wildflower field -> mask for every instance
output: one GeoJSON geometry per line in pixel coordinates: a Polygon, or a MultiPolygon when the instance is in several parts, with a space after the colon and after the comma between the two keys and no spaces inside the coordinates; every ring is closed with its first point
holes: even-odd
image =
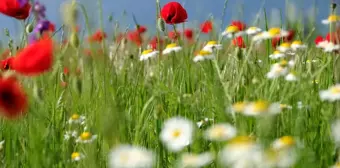
{"type": "MultiPolygon", "coordinates": [[[[235,168],[340,167],[340,58],[340,17],[335,3],[330,3],[330,14],[323,20],[313,20],[305,26],[288,20],[280,26],[270,26],[265,10],[260,10],[263,22],[246,23],[240,19],[231,21],[225,29],[210,17],[195,27],[186,24],[193,21],[183,5],[176,1],[165,3],[154,1],[156,9],[154,31],[133,17],[135,25],[126,29],[115,23],[112,32],[104,31],[103,26],[114,21],[111,17],[107,20],[100,14],[100,24],[97,28],[90,24],[88,11],[81,2],[73,0],[64,1],[60,7],[64,24],[60,28],[47,18],[44,4],[36,0],[0,0],[0,13],[22,24],[22,37],[20,41],[15,41],[8,29],[3,32],[8,38],[6,45],[1,48],[0,69],[0,168],[99,168],[103,167],[116,168],[230,167],[235,168]],[[320,33],[316,21],[329,31],[325,34],[320,33]]],[[[227,0],[221,10],[223,19],[228,5],[227,0]]],[[[98,0],[99,7],[103,1],[98,0]]]]}

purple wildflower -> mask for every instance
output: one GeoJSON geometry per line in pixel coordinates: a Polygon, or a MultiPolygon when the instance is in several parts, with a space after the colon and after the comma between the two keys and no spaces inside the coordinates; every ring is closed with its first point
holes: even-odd
{"type": "Polygon", "coordinates": [[[38,18],[38,20],[39,20],[46,17],[45,13],[46,11],[46,10],[45,6],[38,1],[37,1],[34,3],[33,10],[36,14],[38,18]]]}
{"type": "Polygon", "coordinates": [[[50,21],[46,20],[40,20],[37,24],[34,30],[35,33],[40,33],[41,35],[44,31],[48,31],[50,28],[50,23],[51,25],[50,21]]]}
{"type": "Polygon", "coordinates": [[[28,2],[28,0],[17,0],[17,2],[18,2],[20,7],[21,7],[25,6],[28,2]]]}
{"type": "Polygon", "coordinates": [[[38,42],[38,38],[36,34],[34,33],[32,34],[28,37],[28,43],[31,44],[36,42],[37,40],[38,42]]]}

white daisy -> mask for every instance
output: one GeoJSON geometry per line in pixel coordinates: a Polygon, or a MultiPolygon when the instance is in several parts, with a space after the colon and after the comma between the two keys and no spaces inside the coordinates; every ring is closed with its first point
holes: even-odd
{"type": "Polygon", "coordinates": [[[231,110],[233,113],[243,113],[245,108],[248,104],[249,103],[242,101],[244,102],[237,102],[232,105],[231,110]]]}
{"type": "Polygon", "coordinates": [[[259,33],[253,36],[252,40],[255,42],[259,43],[260,42],[265,39],[263,35],[265,34],[262,32],[259,33]]]}
{"type": "Polygon", "coordinates": [[[329,24],[339,22],[340,20],[339,16],[335,15],[331,15],[326,19],[322,20],[322,24],[329,24]]]}
{"type": "Polygon", "coordinates": [[[246,106],[244,110],[244,114],[250,116],[257,116],[271,114],[277,114],[281,112],[280,104],[278,103],[272,103],[272,104],[266,101],[260,100],[258,101],[257,101],[250,103],[246,106]]]}
{"type": "Polygon", "coordinates": [[[110,153],[109,158],[109,167],[112,168],[149,168],[153,167],[155,156],[153,152],[141,147],[136,147],[129,145],[120,145],[112,150],[110,153]]]}
{"type": "Polygon", "coordinates": [[[329,42],[327,40],[323,40],[325,41],[322,41],[317,44],[316,45],[317,48],[323,48],[323,49],[327,46],[329,42]]]}
{"type": "Polygon", "coordinates": [[[230,141],[222,150],[220,153],[220,159],[221,163],[225,166],[241,168],[250,167],[259,167],[263,160],[263,151],[261,146],[253,141],[252,138],[245,136],[239,136],[230,141]]]}
{"type": "Polygon", "coordinates": [[[169,54],[173,52],[176,52],[174,53],[181,51],[182,49],[183,48],[179,46],[175,43],[171,43],[170,45],[169,43],[163,51],[163,53],[164,55],[169,54]]]}
{"type": "Polygon", "coordinates": [[[174,152],[178,152],[181,150],[185,147],[191,144],[193,139],[193,135],[194,127],[191,121],[188,120],[180,117],[173,117],[175,118],[168,119],[164,124],[160,136],[161,141],[164,143],[169,150],[174,152]]]}
{"type": "Polygon", "coordinates": [[[153,49],[147,49],[149,50],[144,50],[140,56],[140,61],[148,60],[149,59],[154,57],[158,55],[159,51],[151,50],[153,49]]]}
{"type": "Polygon", "coordinates": [[[81,153],[77,152],[73,152],[71,155],[71,159],[73,162],[77,162],[86,157],[81,153]]]}
{"type": "Polygon", "coordinates": [[[206,118],[203,119],[197,122],[196,123],[198,127],[199,128],[200,128],[211,121],[214,121],[214,119],[206,118]]]}
{"type": "Polygon", "coordinates": [[[338,100],[340,100],[340,84],[336,84],[335,86],[332,86],[326,90],[324,90],[320,91],[319,96],[320,94],[320,99],[323,101],[328,101],[332,102],[338,100]]]}
{"type": "Polygon", "coordinates": [[[289,74],[285,76],[285,80],[288,81],[297,81],[297,77],[296,77],[295,73],[292,72],[290,73],[289,74]]]}
{"type": "Polygon", "coordinates": [[[276,59],[283,58],[285,57],[285,54],[279,51],[274,51],[274,53],[268,56],[272,59],[276,59]]]}
{"type": "Polygon", "coordinates": [[[292,148],[293,149],[283,150],[268,150],[264,158],[263,165],[260,166],[263,167],[268,167],[266,168],[272,167],[285,168],[294,166],[295,162],[296,164],[297,156],[296,151],[292,148]]]}
{"type": "Polygon", "coordinates": [[[211,141],[225,141],[235,137],[237,133],[237,132],[236,128],[231,125],[227,123],[222,123],[220,124],[216,124],[212,126],[205,131],[205,138],[211,141]]]}
{"type": "Polygon", "coordinates": [[[340,45],[332,43],[333,42],[327,42],[329,43],[325,44],[324,49],[325,52],[332,52],[340,49],[340,45]]]}
{"type": "Polygon", "coordinates": [[[194,57],[193,61],[196,62],[202,61],[205,60],[211,60],[215,58],[215,56],[212,52],[204,50],[202,50],[194,57]]]}
{"type": "Polygon", "coordinates": [[[293,41],[291,45],[291,48],[295,51],[301,49],[305,49],[308,47],[306,45],[301,42],[303,41],[295,40],[297,41],[293,41]]]}
{"type": "Polygon", "coordinates": [[[210,164],[213,160],[213,156],[210,152],[207,152],[199,154],[186,153],[182,154],[181,158],[179,162],[179,166],[177,167],[184,168],[193,167],[197,168],[206,166],[210,164]]]}
{"type": "Polygon", "coordinates": [[[296,142],[294,138],[290,136],[283,136],[283,137],[276,139],[272,144],[272,148],[275,150],[279,150],[291,148],[295,146],[296,142]]]}
{"type": "Polygon", "coordinates": [[[291,49],[291,44],[289,43],[282,43],[281,45],[277,47],[277,50],[281,52],[285,53],[291,50],[292,48],[291,49]]]}
{"type": "Polygon", "coordinates": [[[219,45],[217,41],[209,41],[203,48],[202,50],[212,52],[215,50],[213,49],[220,50],[222,49],[222,45],[220,43],[219,45]]]}
{"type": "Polygon", "coordinates": [[[294,67],[295,65],[295,60],[291,59],[293,60],[288,61],[288,66],[290,67],[294,67]]]}
{"type": "Polygon", "coordinates": [[[69,124],[79,124],[84,125],[85,123],[86,117],[82,115],[77,114],[73,114],[68,121],[69,124]]]}
{"type": "Polygon", "coordinates": [[[261,35],[263,39],[270,39],[278,37],[283,37],[288,36],[288,31],[283,30],[280,28],[274,27],[270,29],[269,30],[262,33],[261,35]]]}
{"type": "Polygon", "coordinates": [[[260,33],[262,30],[260,28],[256,27],[249,27],[246,31],[247,34],[250,35],[254,35],[260,33]]]}
{"type": "Polygon", "coordinates": [[[243,35],[243,32],[239,30],[240,29],[236,26],[233,25],[229,26],[224,30],[226,31],[222,32],[222,36],[227,36],[229,38],[237,37],[243,35]]]}
{"type": "Polygon", "coordinates": [[[85,131],[87,132],[83,132],[77,139],[76,142],[79,143],[90,143],[97,139],[97,135],[93,135],[92,133],[85,131]]]}
{"type": "Polygon", "coordinates": [[[267,78],[269,79],[273,79],[277,78],[281,76],[285,76],[288,72],[288,68],[287,67],[288,63],[285,61],[281,61],[281,63],[276,63],[272,65],[270,70],[267,74],[267,78]]]}
{"type": "Polygon", "coordinates": [[[69,140],[72,136],[74,138],[78,137],[78,132],[74,130],[75,131],[66,131],[64,135],[64,140],[69,140]]]}

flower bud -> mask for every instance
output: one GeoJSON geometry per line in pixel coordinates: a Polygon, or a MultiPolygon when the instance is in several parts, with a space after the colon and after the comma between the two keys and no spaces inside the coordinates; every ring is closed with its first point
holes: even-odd
{"type": "Polygon", "coordinates": [[[164,32],[165,30],[165,23],[163,19],[162,18],[158,18],[157,22],[158,28],[161,32],[164,32]]]}
{"type": "Polygon", "coordinates": [[[71,46],[75,47],[73,48],[78,48],[79,46],[79,42],[80,44],[78,34],[76,33],[72,33],[70,37],[70,42],[71,46]]]}
{"type": "Polygon", "coordinates": [[[28,34],[32,32],[33,30],[33,25],[31,23],[27,25],[26,28],[26,33],[28,34]]]}

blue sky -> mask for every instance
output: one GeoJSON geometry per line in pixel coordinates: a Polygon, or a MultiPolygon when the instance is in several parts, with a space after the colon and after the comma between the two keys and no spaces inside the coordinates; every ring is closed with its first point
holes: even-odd
{"type": "MultiPolygon", "coordinates": [[[[261,8],[263,1],[265,1],[263,8],[264,7],[269,15],[275,12],[278,16],[279,11],[285,12],[285,0],[229,0],[226,11],[225,18],[221,18],[224,2],[226,0],[178,0],[178,2],[182,3],[187,10],[189,16],[188,21],[191,22],[195,21],[198,23],[208,18],[210,14],[219,20],[223,19],[226,24],[232,19],[239,19],[243,20],[249,24],[254,20],[255,16],[261,8]],[[241,11],[243,11],[243,17],[241,17],[241,11]]],[[[122,25],[126,26],[133,23],[132,16],[132,12],[141,24],[151,27],[155,27],[155,15],[156,11],[155,4],[155,0],[103,0],[103,7],[104,19],[107,19],[111,12],[117,20],[122,21],[122,25]],[[125,9],[127,16],[122,18],[122,14],[125,9]]],[[[297,14],[308,13],[314,2],[315,1],[318,9],[317,15],[319,22],[323,18],[327,17],[329,10],[329,4],[330,0],[290,0],[296,4],[297,14]]],[[[39,0],[47,6],[47,17],[56,23],[57,27],[61,25],[60,16],[60,12],[59,5],[66,0],[39,0]]],[[[86,5],[88,12],[92,19],[94,26],[97,22],[98,14],[97,1],[95,0],[77,0],[86,5]]],[[[0,30],[6,27],[10,29],[12,33],[18,32],[19,28],[19,24],[16,20],[0,15],[0,30]]],[[[160,0],[161,4],[163,5],[171,0],[160,0]]],[[[4,34],[0,31],[0,39],[4,34]]],[[[110,27],[111,25],[106,24],[105,27],[110,27]]],[[[276,20],[272,21],[276,23],[276,20]]]]}

